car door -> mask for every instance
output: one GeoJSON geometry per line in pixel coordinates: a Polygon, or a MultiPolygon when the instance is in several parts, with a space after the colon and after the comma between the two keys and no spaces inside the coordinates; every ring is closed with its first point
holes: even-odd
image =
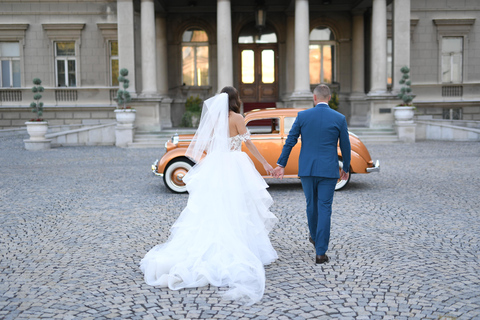
{"type": "MultiPolygon", "coordinates": [[[[266,117],[262,118],[258,118],[250,120],[246,123],[247,128],[250,132],[252,141],[262,155],[272,167],[276,167],[276,162],[281,154],[283,143],[282,135],[280,131],[280,117],[266,117]]],[[[242,149],[252,160],[257,170],[263,176],[269,176],[263,167],[263,166],[251,153],[243,144],[242,149]]]]}
{"type": "MultiPolygon", "coordinates": [[[[293,147],[290,154],[289,159],[285,168],[285,176],[296,177],[298,176],[298,162],[301,146],[301,137],[299,137],[297,144],[293,147]]],[[[297,116],[285,116],[283,119],[282,142],[282,148],[285,143],[288,136],[290,130],[297,116]]]]}

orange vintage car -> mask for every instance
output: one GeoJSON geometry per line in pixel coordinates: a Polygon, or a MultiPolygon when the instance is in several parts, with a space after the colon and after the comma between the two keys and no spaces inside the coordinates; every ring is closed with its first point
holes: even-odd
{"type": "MultiPolygon", "coordinates": [[[[274,167],[281,153],[284,144],[298,112],[305,109],[273,109],[254,110],[246,114],[245,121],[247,127],[251,134],[251,140],[269,163],[274,167]]],[[[173,192],[180,193],[186,192],[186,187],[182,179],[194,164],[192,160],[186,157],[185,154],[193,135],[175,135],[165,145],[166,151],[162,158],[152,165],[152,170],[155,175],[162,176],[166,187],[173,192]]],[[[374,164],[366,147],[355,134],[350,133],[351,153],[350,173],[368,173],[381,171],[378,159],[374,164]]],[[[292,150],[285,171],[285,178],[298,178],[298,161],[301,145],[301,136],[298,142],[292,150]]],[[[264,178],[272,178],[266,172],[261,164],[253,157],[248,149],[244,145],[241,150],[247,153],[254,163],[256,168],[264,178]]],[[[336,190],[344,188],[350,180],[351,174],[347,180],[338,180],[336,190]]],[[[343,167],[340,149],[338,147],[339,167],[343,167]]]]}

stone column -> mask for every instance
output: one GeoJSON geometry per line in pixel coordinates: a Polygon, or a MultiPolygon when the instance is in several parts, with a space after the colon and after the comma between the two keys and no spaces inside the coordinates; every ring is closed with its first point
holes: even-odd
{"type": "Polygon", "coordinates": [[[312,99],[313,95],[310,89],[309,66],[309,36],[310,32],[309,25],[309,0],[295,0],[295,37],[294,41],[295,45],[295,88],[291,98],[293,102],[293,107],[310,107],[314,104],[312,99]]]}
{"type": "Polygon", "coordinates": [[[156,56],[157,58],[156,63],[157,71],[156,69],[157,77],[157,90],[160,95],[164,96],[168,96],[168,65],[167,42],[167,31],[166,21],[165,17],[158,16],[155,18],[156,34],[156,56]]]}
{"type": "Polygon", "coordinates": [[[159,110],[160,124],[161,128],[172,128],[171,115],[171,105],[173,101],[168,95],[169,91],[168,80],[168,61],[167,38],[167,29],[165,17],[157,15],[155,23],[156,27],[156,32],[157,72],[157,90],[161,98],[160,108],[159,110]]]}
{"type": "Polygon", "coordinates": [[[136,96],[135,69],[135,52],[134,29],[134,15],[133,0],[117,0],[117,15],[118,35],[119,57],[119,68],[127,68],[129,72],[128,80],[130,81],[128,90],[132,96],[136,96]]]}
{"type": "Polygon", "coordinates": [[[233,86],[233,64],[232,41],[231,7],[230,0],[217,0],[217,54],[218,68],[217,72],[218,74],[218,86],[217,91],[220,91],[224,86],[233,86]]]}
{"type": "Polygon", "coordinates": [[[393,3],[393,81],[393,92],[400,92],[401,85],[398,83],[402,76],[400,69],[404,66],[410,67],[410,0],[395,0],[393,3]]]}
{"type": "Polygon", "coordinates": [[[309,5],[308,0],[296,0],[295,5],[295,57],[295,93],[300,94],[310,93],[309,64],[309,5]]]}
{"type": "Polygon", "coordinates": [[[142,95],[152,95],[157,93],[156,62],[156,44],[155,27],[155,15],[154,0],[141,0],[141,38],[142,60],[142,95]]]}
{"type": "Polygon", "coordinates": [[[285,67],[286,73],[286,92],[289,96],[294,92],[295,86],[295,64],[291,62],[295,60],[295,38],[294,34],[295,30],[295,24],[294,26],[295,20],[293,15],[291,16],[287,16],[287,23],[286,46],[286,69],[285,67]]]}
{"type": "Polygon", "coordinates": [[[372,16],[372,20],[371,67],[371,84],[370,95],[381,95],[387,93],[387,33],[386,0],[373,0],[372,16]]]}
{"type": "Polygon", "coordinates": [[[365,91],[365,83],[364,79],[365,75],[365,68],[364,61],[365,57],[364,48],[364,22],[363,11],[361,12],[355,12],[353,16],[352,45],[353,49],[352,60],[352,93],[357,94],[363,95],[365,91]]]}

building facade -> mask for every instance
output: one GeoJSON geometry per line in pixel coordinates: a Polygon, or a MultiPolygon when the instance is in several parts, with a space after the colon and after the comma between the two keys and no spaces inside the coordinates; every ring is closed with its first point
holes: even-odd
{"type": "Polygon", "coordinates": [[[346,115],[350,125],[377,128],[394,126],[393,107],[399,103],[398,96],[401,66],[409,66],[418,118],[480,120],[480,22],[480,6],[477,0],[318,0],[100,0],[96,1],[0,0],[0,128],[19,127],[33,116],[28,107],[33,98],[31,91],[33,78],[40,78],[44,87],[45,118],[51,125],[104,123],[113,120],[119,69],[128,68],[133,107],[137,110],[136,126],[142,131],[158,131],[165,128],[179,126],[188,96],[197,96],[204,100],[220,91],[223,86],[233,85],[240,91],[244,111],[266,107],[312,107],[312,90],[318,83],[327,83],[340,98],[339,111],[346,115]]]}

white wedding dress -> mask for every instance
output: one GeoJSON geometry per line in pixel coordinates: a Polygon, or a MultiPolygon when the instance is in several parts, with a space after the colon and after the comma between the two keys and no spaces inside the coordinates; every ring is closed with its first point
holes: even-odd
{"type": "Polygon", "coordinates": [[[228,290],[223,293],[223,299],[236,300],[243,304],[253,304],[262,298],[265,287],[265,275],[264,266],[276,260],[278,256],[267,235],[278,219],[268,210],[273,201],[266,189],[268,186],[257,171],[247,154],[241,151],[241,143],[250,137],[249,133],[228,138],[229,150],[214,150],[188,172],[184,179],[189,193],[188,203],[171,229],[171,234],[167,242],[156,246],[147,253],[140,263],[140,267],[144,275],[146,283],[153,286],[167,287],[174,290],[204,286],[208,284],[220,287],[229,286],[228,290]]]}

